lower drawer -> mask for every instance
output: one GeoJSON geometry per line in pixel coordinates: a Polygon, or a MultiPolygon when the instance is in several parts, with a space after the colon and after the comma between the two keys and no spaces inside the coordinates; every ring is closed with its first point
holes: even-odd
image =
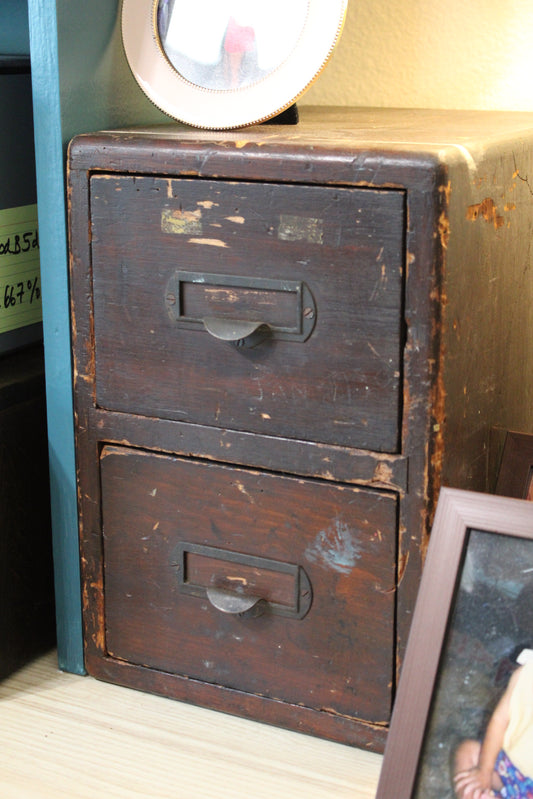
{"type": "MultiPolygon", "coordinates": [[[[197,685],[215,686],[328,715],[385,725],[390,718],[395,657],[394,652],[397,500],[393,494],[277,475],[107,445],[101,455],[104,617],[93,640],[101,641],[101,656],[108,662],[122,662],[138,668],[184,677],[183,698],[187,699],[187,683],[191,685],[190,700],[206,704],[197,685]]],[[[92,658],[88,660],[89,672],[99,671],[92,658]]]]}

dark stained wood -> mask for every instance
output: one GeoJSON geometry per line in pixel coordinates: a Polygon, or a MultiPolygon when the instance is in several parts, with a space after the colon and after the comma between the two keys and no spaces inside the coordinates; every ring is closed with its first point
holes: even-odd
{"type": "MultiPolygon", "coordinates": [[[[380,749],[408,634],[435,505],[441,484],[485,491],[490,482],[488,448],[491,427],[532,431],[533,371],[524,333],[533,321],[533,284],[528,246],[533,204],[527,176],[533,173],[533,115],[302,108],[298,126],[273,126],[221,133],[193,130],[177,125],[79,136],[70,147],[69,174],[74,373],[86,655],[88,669],[96,676],[339,740],[380,749]],[[279,686],[266,686],[271,650],[255,660],[250,674],[230,657],[212,683],[204,666],[213,634],[179,648],[181,629],[170,611],[177,588],[166,575],[163,595],[125,615],[124,594],[144,568],[149,581],[163,576],[170,552],[161,541],[145,558],[139,525],[163,525],[176,536],[184,512],[190,537],[194,519],[219,514],[231,490],[231,474],[247,488],[264,480],[271,505],[252,518],[249,555],[273,556],[277,547],[294,546],[314,589],[330,597],[324,629],[336,629],[346,679],[359,687],[350,701],[309,703],[305,691],[326,688],[302,653],[315,643],[295,640],[279,686]],[[331,570],[315,571],[296,532],[295,515],[316,515],[326,530],[345,509],[352,496],[354,518],[372,518],[367,501],[395,509],[378,528],[384,540],[380,569],[394,566],[395,584],[385,616],[371,610],[381,593],[364,582],[370,596],[350,606],[351,661],[336,613],[338,582],[331,570]],[[187,282],[181,300],[184,314],[230,318],[230,303],[247,319],[266,309],[268,322],[283,327],[292,316],[293,296],[283,294],[278,304],[258,280],[305,281],[316,302],[316,324],[305,342],[268,338],[249,350],[213,338],[202,329],[177,325],[167,307],[176,271],[210,275],[205,285],[187,282]],[[142,481],[157,473],[164,499],[153,516],[141,501],[142,481]],[[212,280],[217,275],[245,281],[234,293],[212,280]],[[278,517],[264,549],[258,529],[273,515],[278,517]],[[120,463],[142,464],[142,480],[120,463]],[[112,522],[114,551],[101,530],[112,522]],[[390,690],[382,687],[395,653],[390,690]],[[292,680],[299,667],[300,697],[292,680]],[[179,671],[179,656],[190,661],[179,671]]],[[[233,536],[245,536],[244,493],[231,509],[233,536]]],[[[366,548],[351,578],[363,580],[372,560],[366,548]]],[[[295,624],[312,626],[315,600],[307,617],[295,624]]],[[[288,550],[279,556],[295,563],[288,550]]]]}
{"type": "MultiPolygon", "coordinates": [[[[396,559],[396,501],[393,496],[332,484],[149,454],[125,448],[104,448],[101,467],[107,653],[113,657],[258,695],[348,717],[383,724],[389,721],[394,660],[394,594],[396,559]],[[177,546],[183,542],[305,567],[313,593],[312,606],[304,619],[273,616],[268,610],[258,619],[223,614],[203,598],[179,591],[177,546]],[[352,666],[356,652],[358,668],[352,666]]],[[[242,589],[242,574],[235,568],[242,589]]]]}
{"type": "Polygon", "coordinates": [[[508,430],[505,436],[503,450],[495,489],[495,493],[506,496],[529,500],[533,499],[532,486],[533,464],[533,436],[508,430]]]}
{"type": "MultiPolygon", "coordinates": [[[[275,184],[98,176],[91,178],[91,214],[96,353],[96,401],[99,407],[215,426],[394,453],[398,451],[399,435],[404,193],[275,184]],[[240,279],[243,290],[258,278],[306,283],[316,303],[316,324],[307,341],[268,339],[254,347],[237,347],[211,337],[202,327],[187,329],[178,326],[166,310],[167,295],[180,302],[168,285],[176,270],[211,276],[207,282],[215,292],[217,275],[240,279]]],[[[218,302],[208,305],[193,296],[183,309],[185,317],[247,318],[284,327],[306,311],[287,307],[282,288],[276,289],[275,312],[268,301],[217,291],[218,302]]]]}

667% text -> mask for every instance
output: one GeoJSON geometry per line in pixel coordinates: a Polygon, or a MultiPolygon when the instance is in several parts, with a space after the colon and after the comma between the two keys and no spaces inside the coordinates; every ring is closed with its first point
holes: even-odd
{"type": "Polygon", "coordinates": [[[3,307],[6,309],[13,307],[18,304],[27,303],[31,304],[35,301],[40,299],[41,291],[38,282],[38,277],[26,281],[22,281],[12,285],[6,284],[4,288],[3,299],[3,307]]]}

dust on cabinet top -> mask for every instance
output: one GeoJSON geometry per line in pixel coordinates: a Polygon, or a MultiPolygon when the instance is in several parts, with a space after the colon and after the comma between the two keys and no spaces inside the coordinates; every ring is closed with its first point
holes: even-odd
{"type": "Polygon", "coordinates": [[[533,112],[521,112],[464,110],[322,107],[303,106],[299,110],[299,122],[294,125],[263,124],[227,131],[197,129],[174,121],[162,125],[138,126],[78,135],[71,146],[71,152],[78,153],[78,145],[86,150],[88,145],[122,146],[129,142],[142,146],[142,141],[147,139],[161,146],[178,146],[222,147],[229,150],[248,151],[259,147],[268,150],[291,149],[336,151],[340,154],[345,152],[377,149],[400,153],[413,152],[447,162],[455,152],[461,160],[477,160],[489,148],[511,142],[533,143],[533,112]]]}

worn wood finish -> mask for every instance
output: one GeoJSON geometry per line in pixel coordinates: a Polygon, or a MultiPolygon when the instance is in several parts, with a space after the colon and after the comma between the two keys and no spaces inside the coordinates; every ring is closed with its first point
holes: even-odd
{"type": "Polygon", "coordinates": [[[91,179],[91,214],[96,356],[96,403],[103,408],[248,431],[396,453],[399,441],[400,379],[404,205],[403,193],[311,186],[95,175],[91,179]],[[201,327],[180,327],[173,317],[176,304],[185,320],[208,318],[245,320],[250,317],[273,325],[273,335],[255,348],[224,346],[201,327]],[[312,334],[303,342],[297,335],[279,340],[277,330],[300,330],[307,314],[313,320],[312,334]],[[299,307],[292,285],[311,284],[315,307],[299,307]],[[174,282],[175,272],[196,275],[203,282],[181,281],[182,294],[174,282]],[[271,289],[254,283],[266,278],[275,284],[271,289]],[[230,276],[232,285],[216,284],[230,276]]]}
{"type": "Polygon", "coordinates": [[[533,447],[533,436],[511,431],[507,431],[505,435],[497,481],[495,488],[495,494],[523,499],[532,499],[533,447]]]}
{"type": "MultiPolygon", "coordinates": [[[[533,204],[527,176],[532,169],[533,115],[510,114],[303,109],[299,126],[289,129],[275,126],[221,134],[173,126],[81,136],[71,145],[69,161],[72,305],[86,664],[97,676],[355,744],[381,749],[386,731],[385,705],[394,697],[382,689],[390,676],[392,644],[400,667],[440,484],[483,490],[488,486],[488,442],[491,427],[531,430],[533,374],[523,340],[533,312],[529,251],[533,204]],[[180,635],[172,610],[176,589],[168,575],[170,548],[155,532],[163,524],[170,541],[182,538],[180,509],[190,503],[186,531],[190,538],[195,516],[215,526],[196,535],[214,545],[232,475],[258,500],[260,483],[270,486],[245,549],[231,538],[230,547],[251,556],[274,552],[310,572],[314,601],[299,629],[334,624],[330,643],[350,670],[344,682],[359,686],[350,704],[307,703],[306,690],[325,690],[309,662],[312,638],[290,641],[303,647],[296,675],[293,656],[282,662],[264,652],[247,675],[235,661],[223,663],[236,677],[208,682],[209,646],[187,645],[191,678],[182,675],[162,639],[180,635]],[[167,299],[175,271],[306,282],[316,302],[316,324],[306,340],[267,339],[251,350],[213,339],[204,330],[177,326],[167,299]],[[366,629],[364,646],[353,648],[349,666],[338,606],[343,594],[333,568],[316,569],[295,530],[311,507],[326,529],[347,512],[347,497],[352,497],[346,540],[363,552],[348,580],[367,580],[374,569],[369,548],[377,529],[384,542],[377,563],[387,576],[365,583],[370,596],[352,601],[350,640],[366,629]],[[137,571],[151,582],[157,572],[166,588],[122,622],[137,571]],[[157,474],[164,499],[150,511],[141,486],[157,474]],[[394,608],[378,612],[393,558],[395,575],[394,608]],[[287,702],[276,688],[264,691],[267,671],[281,674],[287,702]],[[375,524],[370,501],[396,511],[375,524]],[[217,475],[214,490],[205,476],[189,491],[190,475],[217,475]],[[281,217],[292,218],[284,230],[302,237],[296,242],[282,236],[281,217]],[[126,468],[127,461],[143,465],[141,480],[126,468]],[[151,543],[141,545],[143,525],[151,543]],[[260,528],[273,530],[262,543],[260,528]]],[[[284,295],[279,305],[260,283],[232,291],[215,283],[214,293],[187,281],[181,303],[192,314],[230,317],[229,302],[253,319],[261,306],[286,322],[293,297],[284,295]]],[[[241,514],[249,510],[243,493],[231,507],[232,536],[246,536],[241,514]]],[[[346,554],[343,542],[324,537],[324,549],[346,554]]]]}
{"type": "MultiPolygon", "coordinates": [[[[156,669],[317,710],[328,708],[330,713],[385,725],[390,717],[394,654],[394,595],[396,560],[396,501],[393,496],[330,483],[294,478],[136,451],[129,448],[105,448],[102,454],[102,516],[105,582],[106,650],[109,655],[133,663],[148,663],[156,669]],[[296,612],[278,616],[267,607],[259,618],[222,613],[210,604],[204,593],[197,596],[180,590],[178,545],[182,543],[194,554],[194,544],[239,555],[263,559],[265,564],[272,560],[268,591],[280,585],[275,563],[304,567],[313,593],[310,611],[301,619],[296,612]],[[336,544],[348,538],[354,543],[336,551],[336,544]],[[352,668],[356,652],[358,668],[352,668]]],[[[233,562],[225,575],[215,569],[212,586],[243,593],[256,591],[239,562],[233,562]]],[[[191,585],[194,574],[181,575],[191,585]]]]}

